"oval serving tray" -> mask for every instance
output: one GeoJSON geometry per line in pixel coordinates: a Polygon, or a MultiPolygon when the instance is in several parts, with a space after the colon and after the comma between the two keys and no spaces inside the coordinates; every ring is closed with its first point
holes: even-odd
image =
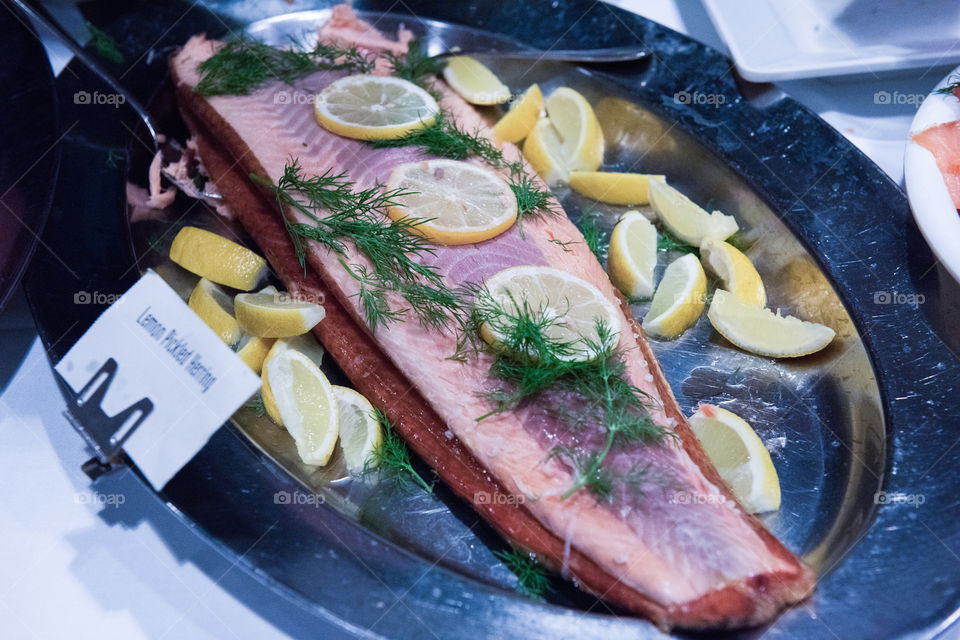
{"type": "MultiPolygon", "coordinates": [[[[911,270],[929,254],[906,234],[909,214],[903,194],[878,168],[816,116],[780,93],[744,86],[747,98],[729,73],[729,61],[707,47],[656,24],[600,3],[405,3],[409,16],[378,16],[377,25],[388,30],[402,20],[415,31],[444,39],[502,38],[476,29],[496,31],[538,47],[595,47],[642,43],[656,54],[642,63],[576,69],[542,64],[527,70],[496,69],[516,89],[538,80],[546,90],[565,82],[585,92],[603,121],[609,149],[606,167],[666,173],[695,199],[737,215],[774,304],[832,325],[841,338],[817,357],[776,364],[739,353],[712,334],[705,317],[679,341],[652,343],[683,408],[690,412],[698,401],[716,401],[746,416],[772,447],[784,490],[784,508],[765,519],[772,530],[821,575],[817,594],[764,629],[742,632],[743,637],[881,637],[936,634],[951,620],[960,600],[955,579],[958,544],[955,473],[960,367],[915,306],[884,304],[882,293],[917,294],[911,270]],[[464,32],[448,22],[466,23],[475,28],[464,32]],[[524,32],[528,24],[543,26],[534,34],[524,32]]],[[[548,604],[535,603],[510,593],[511,578],[490,552],[504,546],[467,507],[438,489],[438,496],[362,501],[341,482],[298,465],[281,433],[252,418],[226,425],[160,493],[172,510],[272,588],[355,635],[373,637],[460,637],[654,637],[662,635],[646,622],[619,615],[574,590],[561,588],[548,604]],[[304,485],[326,497],[325,505],[285,503],[274,496],[304,490],[304,485]]],[[[80,119],[84,133],[63,143],[64,167],[45,241],[82,279],[64,277],[63,265],[39,255],[27,278],[27,290],[42,337],[56,361],[103,308],[72,305],[75,291],[122,292],[156,256],[142,246],[158,239],[128,225],[123,200],[124,168],[136,177],[143,164],[126,128],[75,108],[66,118],[80,119]],[[115,169],[102,161],[107,148],[128,148],[128,167],[115,169]]],[[[162,41],[173,46],[195,32],[222,33],[224,21],[251,21],[248,3],[213,2],[216,15],[195,11],[162,41]]],[[[323,13],[299,13],[259,23],[258,35],[276,38],[314,26],[323,13]]],[[[163,84],[163,60],[142,62],[136,89],[147,95],[163,84]]],[[[125,30],[143,29],[146,46],[154,19],[134,8],[119,20],[125,30]]],[[[62,97],[96,82],[81,72],[57,81],[62,97]]],[[[560,193],[573,218],[586,201],[560,193]]],[[[154,107],[171,112],[161,89],[154,107]]],[[[386,3],[364,2],[358,8],[386,10],[386,3]]],[[[600,216],[608,231],[612,216],[600,216]]]]}

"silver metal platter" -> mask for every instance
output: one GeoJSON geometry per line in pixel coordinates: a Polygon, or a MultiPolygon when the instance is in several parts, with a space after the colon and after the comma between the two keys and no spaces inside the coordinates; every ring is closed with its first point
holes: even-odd
{"type": "MultiPolygon", "coordinates": [[[[945,629],[958,607],[958,539],[954,441],[959,429],[960,366],[917,309],[883,303],[878,294],[919,295],[911,261],[918,250],[904,229],[909,216],[902,192],[825,123],[788,98],[768,88],[735,84],[720,54],[660,26],[602,5],[504,7],[480,1],[461,13],[445,5],[427,3],[412,15],[360,14],[388,33],[403,24],[426,39],[431,47],[523,46],[515,40],[486,30],[443,22],[456,16],[484,28],[522,34],[518,25],[581,12],[586,18],[570,29],[574,46],[610,46],[611,30],[654,51],[650,59],[626,65],[579,67],[487,60],[515,92],[537,81],[545,92],[562,85],[578,89],[594,104],[607,141],[604,169],[662,173],[699,203],[735,215],[743,231],[737,238],[765,280],[770,306],[835,328],[838,339],[822,353],[790,361],[775,361],[744,354],[718,336],[704,317],[678,340],[651,342],[683,410],[690,414],[701,401],[726,407],[750,421],[770,450],[784,490],[782,509],[763,518],[773,533],[814,568],[820,579],[817,594],[764,629],[740,632],[742,637],[928,637],[945,629]],[[711,105],[675,98],[695,91],[724,98],[711,105]]],[[[170,507],[274,589],[353,634],[368,637],[504,637],[658,637],[663,635],[647,623],[613,610],[557,580],[548,602],[532,602],[514,593],[515,578],[493,553],[506,545],[469,509],[441,486],[431,495],[350,480],[338,458],[324,469],[301,465],[288,433],[245,409],[161,492],[170,507]]],[[[211,212],[178,200],[175,225],[156,221],[132,225],[130,232],[140,268],[155,267],[186,293],[192,278],[164,259],[173,227],[186,224],[216,229],[224,223],[211,212]]],[[[250,25],[247,31],[275,44],[312,32],[330,12],[319,10],[274,17],[250,25]]],[[[607,234],[623,208],[607,207],[563,189],[557,193],[571,219],[590,214],[607,234]]],[[[128,176],[137,183],[145,165],[141,151],[131,144],[128,176]]],[[[34,302],[39,324],[54,323],[55,303],[34,302]]],[[[162,119],[178,118],[162,89],[154,103],[162,119]]],[[[58,266],[40,264],[32,280],[40,284],[58,266]]],[[[233,3],[210,3],[213,10],[229,17],[233,3]]],[[[334,381],[347,382],[331,361],[327,370],[334,381]]]]}

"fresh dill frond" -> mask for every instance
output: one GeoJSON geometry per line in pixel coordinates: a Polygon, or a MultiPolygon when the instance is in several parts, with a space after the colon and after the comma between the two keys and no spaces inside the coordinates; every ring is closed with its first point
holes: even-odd
{"type": "Polygon", "coordinates": [[[493,552],[517,578],[516,592],[534,599],[542,600],[548,593],[553,591],[547,570],[538,562],[533,554],[525,552],[515,547],[510,549],[493,552]]]}
{"type": "Polygon", "coordinates": [[[111,168],[118,168],[118,160],[122,160],[124,156],[118,151],[111,148],[108,152],[106,160],[106,165],[111,168]]]}
{"type": "Polygon", "coordinates": [[[396,139],[369,141],[374,148],[387,148],[413,146],[418,148],[425,154],[462,161],[472,157],[478,158],[494,168],[510,170],[509,184],[516,198],[518,214],[517,225],[522,235],[523,219],[544,214],[558,215],[559,211],[551,206],[551,192],[529,176],[522,161],[508,162],[499,148],[478,132],[471,133],[457,126],[446,114],[440,113],[432,124],[410,132],[396,139]]]}
{"type": "Polygon", "coordinates": [[[115,39],[107,33],[89,22],[87,22],[86,26],[91,35],[90,42],[99,55],[108,60],[117,64],[123,63],[125,58],[115,39]]]}
{"type": "Polygon", "coordinates": [[[936,90],[935,93],[940,94],[949,94],[954,92],[958,89],[960,89],[960,79],[956,76],[952,76],[949,80],[949,84],[946,86],[936,90]]]}
{"type": "Polygon", "coordinates": [[[570,245],[577,244],[581,244],[581,241],[562,241],[558,239],[551,239],[550,242],[556,244],[562,248],[564,252],[571,253],[570,245]]]}
{"type": "Polygon", "coordinates": [[[617,442],[659,442],[668,434],[667,430],[653,422],[650,416],[651,396],[628,381],[625,360],[617,348],[618,336],[600,320],[596,326],[597,339],[583,339],[573,342],[560,340],[551,335],[551,329],[563,322],[563,314],[543,309],[534,309],[524,300],[512,300],[513,311],[508,310],[487,291],[481,290],[476,299],[473,321],[478,328],[485,324],[499,338],[500,346],[494,351],[490,375],[505,384],[483,395],[495,406],[491,412],[477,419],[513,409],[549,390],[575,394],[584,400],[582,411],[566,422],[578,429],[589,427],[600,428],[605,435],[603,446],[595,451],[556,450],[575,467],[577,481],[562,497],[568,497],[585,486],[600,500],[610,500],[614,480],[602,465],[617,442]],[[584,351],[592,356],[583,359],[584,351]]]}
{"type": "Polygon", "coordinates": [[[345,48],[319,43],[307,51],[294,40],[291,48],[275,47],[245,36],[229,41],[213,55],[197,65],[201,78],[194,90],[205,97],[221,95],[247,95],[269,81],[275,79],[291,85],[298,79],[318,71],[331,70],[342,70],[351,73],[370,73],[373,69],[374,61],[354,47],[345,48]]]}
{"type": "Polygon", "coordinates": [[[430,77],[438,75],[443,69],[446,61],[439,57],[427,55],[420,39],[415,39],[409,43],[406,54],[399,56],[388,51],[385,56],[391,65],[393,75],[411,82],[425,88],[426,82],[430,77]]]}
{"type": "Polygon", "coordinates": [[[432,486],[426,482],[412,466],[409,451],[405,443],[396,432],[391,422],[385,413],[375,408],[373,416],[383,428],[381,442],[373,449],[371,457],[365,462],[362,475],[367,475],[374,472],[379,472],[389,477],[397,489],[406,489],[413,483],[417,484],[428,493],[432,493],[432,486]]]}
{"type": "Polygon", "coordinates": [[[464,160],[471,157],[477,157],[494,167],[505,167],[502,152],[490,141],[477,133],[470,133],[460,128],[445,114],[439,113],[430,125],[413,130],[398,138],[382,140],[375,140],[368,142],[375,148],[386,148],[411,146],[419,148],[423,153],[439,157],[457,160],[464,160]]]}
{"type": "Polygon", "coordinates": [[[308,218],[310,223],[285,221],[301,266],[306,264],[304,240],[316,241],[346,259],[349,244],[370,262],[371,268],[341,262],[347,270],[362,285],[358,296],[371,329],[400,319],[407,310],[391,310],[386,294],[392,290],[402,298],[424,327],[441,328],[448,318],[466,313],[463,300],[446,285],[435,267],[424,264],[416,259],[435,252],[435,246],[416,231],[427,220],[409,217],[394,220],[384,214],[386,208],[396,204],[396,199],[409,193],[399,189],[385,190],[380,186],[361,190],[342,173],[338,174],[328,171],[319,176],[305,177],[298,162],[294,159],[286,165],[284,174],[277,184],[254,174],[250,175],[254,181],[272,189],[280,206],[293,208],[308,218]]]}
{"type": "Polygon", "coordinates": [[[558,211],[551,206],[551,193],[528,175],[522,163],[518,161],[510,165],[511,175],[510,186],[516,198],[517,204],[517,223],[521,236],[523,235],[523,222],[525,218],[543,215],[559,215],[558,211]]]}
{"type": "Polygon", "coordinates": [[[658,233],[657,245],[658,251],[677,251],[685,253],[693,253],[699,255],[699,249],[679,239],[666,229],[661,229],[658,233]]]}
{"type": "Polygon", "coordinates": [[[600,214],[595,212],[583,213],[578,221],[576,221],[576,225],[580,231],[588,248],[595,256],[600,263],[604,265],[605,257],[605,251],[603,245],[603,233],[597,221],[600,214]]]}
{"type": "Polygon", "coordinates": [[[576,471],[577,477],[576,483],[562,495],[565,499],[581,488],[585,488],[590,491],[599,502],[612,503],[614,479],[610,471],[602,466],[603,456],[598,452],[589,453],[577,450],[572,447],[556,446],[551,450],[550,457],[559,457],[564,458],[570,462],[576,471]]]}
{"type": "Polygon", "coordinates": [[[252,409],[258,417],[263,417],[266,413],[266,409],[264,401],[261,394],[258,393],[244,404],[244,408],[252,409]]]}

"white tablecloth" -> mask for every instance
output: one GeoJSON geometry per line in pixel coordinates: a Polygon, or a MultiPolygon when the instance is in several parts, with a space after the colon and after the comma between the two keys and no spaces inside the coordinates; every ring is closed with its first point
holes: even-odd
{"type": "MultiPolygon", "coordinates": [[[[18,295],[0,317],[0,497],[0,638],[29,638],[97,637],[106,638],[205,638],[342,637],[265,588],[185,528],[131,477],[111,480],[109,492],[123,495],[123,505],[95,505],[90,483],[79,467],[90,456],[61,413],[64,406],[22,296],[18,295]]],[[[876,105],[874,95],[878,90],[925,94],[949,70],[937,69],[879,77],[869,74],[856,78],[795,81],[781,85],[794,97],[812,108],[866,153],[896,180],[901,182],[904,141],[915,107],[911,105],[876,105]]],[[[721,49],[725,49],[701,5],[691,0],[617,0],[619,4],[721,49]]]]}

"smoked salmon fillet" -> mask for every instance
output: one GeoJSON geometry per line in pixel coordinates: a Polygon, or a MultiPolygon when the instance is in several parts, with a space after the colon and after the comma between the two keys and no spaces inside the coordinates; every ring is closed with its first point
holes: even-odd
{"type": "MultiPolygon", "coordinates": [[[[509,542],[530,552],[597,597],[646,617],[662,628],[718,629],[763,624],[784,608],[805,598],[814,588],[814,574],[736,502],[693,436],[641,330],[574,225],[563,215],[535,217],[489,240],[470,245],[442,246],[416,258],[432,265],[450,287],[480,282],[507,267],[536,264],[564,270],[596,286],[622,313],[618,348],[624,354],[627,380],[651,396],[651,420],[677,436],[655,444],[632,443],[612,451],[608,464],[623,473],[642,467],[641,485],[631,494],[619,491],[607,502],[584,490],[562,497],[576,481],[576,471],[565,459],[551,454],[555,445],[575,437],[549,405],[563,399],[547,395],[479,421],[493,406],[485,394],[499,385],[490,376],[491,355],[484,353],[460,360],[450,358],[457,350],[457,332],[423,327],[414,317],[370,329],[357,296],[361,284],[343,268],[342,256],[316,243],[307,243],[307,270],[300,266],[283,220],[310,222],[300,212],[280,209],[273,194],[248,178],[252,173],[277,183],[293,158],[307,176],[345,172],[360,189],[386,183],[394,166],[430,157],[411,147],[381,149],[328,132],[316,123],[310,101],[276,100],[278,93],[315,95],[343,72],[317,72],[289,85],[272,81],[249,95],[203,97],[193,90],[200,78],[197,66],[222,45],[201,35],[191,39],[170,61],[181,112],[197,139],[201,159],[224,198],[291,292],[323,302],[327,315],[314,332],[359,390],[390,417],[405,440],[457,494],[469,502],[509,542]]],[[[338,44],[359,42],[371,56],[386,50],[402,54],[409,37],[390,42],[339,6],[333,23],[321,30],[321,38],[338,44]]],[[[464,130],[490,134],[475,110],[437,80],[441,106],[464,130]]],[[[363,264],[366,259],[348,247],[348,260],[363,264]]],[[[516,148],[505,144],[504,155],[520,158],[516,148]]]]}

